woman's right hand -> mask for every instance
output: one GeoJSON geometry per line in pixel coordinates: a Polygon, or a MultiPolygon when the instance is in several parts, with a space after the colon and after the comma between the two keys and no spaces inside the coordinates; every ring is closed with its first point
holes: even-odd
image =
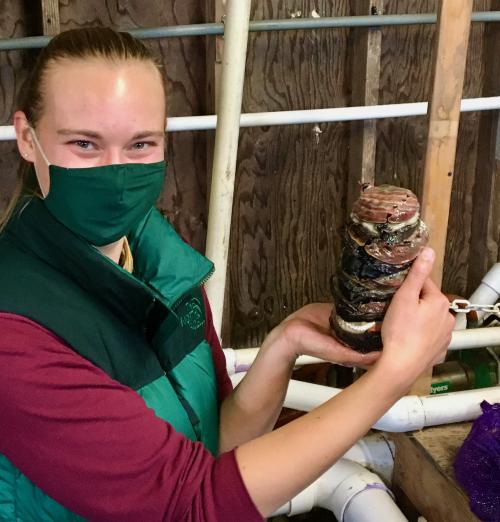
{"type": "Polygon", "coordinates": [[[384,367],[393,376],[399,376],[408,387],[427,369],[444,360],[450,342],[455,320],[449,310],[449,302],[429,276],[433,265],[435,255],[433,249],[425,248],[414,262],[404,282],[393,298],[385,317],[382,328],[383,351],[377,365],[384,367]]]}

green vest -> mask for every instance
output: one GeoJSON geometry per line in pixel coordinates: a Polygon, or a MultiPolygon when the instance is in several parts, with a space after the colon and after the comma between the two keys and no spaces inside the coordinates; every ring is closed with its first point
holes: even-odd
{"type": "MultiPolygon", "coordinates": [[[[151,210],[133,233],[128,236],[134,260],[134,273],[130,274],[54,219],[41,200],[36,198],[23,201],[0,238],[0,311],[22,315],[49,329],[71,346],[73,350],[103,370],[112,378],[136,391],[156,414],[192,440],[200,440],[215,455],[218,447],[218,414],[216,380],[210,346],[205,339],[205,311],[200,287],[213,273],[213,264],[182,241],[170,225],[156,209],[151,210]]],[[[0,520],[20,520],[24,522],[61,522],[83,520],[46,495],[26,477],[4,456],[0,454],[0,520]]]]}

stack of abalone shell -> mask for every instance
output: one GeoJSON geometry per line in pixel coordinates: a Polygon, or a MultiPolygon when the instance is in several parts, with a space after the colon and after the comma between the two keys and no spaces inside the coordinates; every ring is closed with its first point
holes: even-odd
{"type": "Polygon", "coordinates": [[[413,261],[428,241],[427,228],[420,218],[420,207],[417,198],[410,190],[389,185],[374,186],[364,185],[359,199],[354,203],[349,221],[346,225],[339,268],[331,281],[334,305],[330,321],[331,326],[338,340],[362,352],[382,349],[381,330],[382,320],[393,295],[403,282],[413,261]]]}

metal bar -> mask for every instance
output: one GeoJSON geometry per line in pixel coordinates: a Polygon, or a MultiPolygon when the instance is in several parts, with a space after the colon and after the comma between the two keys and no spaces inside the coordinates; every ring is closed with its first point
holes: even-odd
{"type": "MultiPolygon", "coordinates": [[[[405,117],[423,116],[427,114],[428,102],[411,103],[353,107],[344,107],[324,109],[268,112],[240,114],[240,127],[250,127],[301,124],[328,122],[334,122],[405,117]]],[[[172,117],[168,118],[166,128],[167,132],[191,131],[212,130],[216,128],[217,120],[217,115],[203,115],[201,116],[192,116],[172,117]]],[[[500,109],[500,96],[492,97],[463,99],[461,103],[461,112],[468,112],[500,109]]],[[[15,134],[13,126],[0,126],[0,141],[15,140],[15,134]]]]}
{"type": "MultiPolygon", "coordinates": [[[[375,27],[426,24],[436,24],[437,14],[407,14],[400,15],[360,16],[312,18],[279,20],[263,20],[250,22],[249,32],[259,32],[293,30],[303,30],[358,27],[375,27]]],[[[129,31],[133,36],[143,39],[216,35],[224,34],[224,24],[220,23],[201,24],[185,25],[135,29],[129,31]]],[[[32,36],[22,38],[0,39],[0,51],[40,48],[44,47],[51,38],[47,36],[32,36]]],[[[500,11],[473,12],[471,22],[500,22],[500,11]]]]}

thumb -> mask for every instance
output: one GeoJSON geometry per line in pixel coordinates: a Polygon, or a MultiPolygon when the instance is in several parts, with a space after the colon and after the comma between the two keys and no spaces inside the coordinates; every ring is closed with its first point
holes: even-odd
{"type": "Polygon", "coordinates": [[[406,294],[407,292],[415,295],[417,300],[419,297],[425,282],[430,274],[434,263],[435,255],[433,249],[426,247],[421,252],[415,260],[400,289],[406,294]]]}

